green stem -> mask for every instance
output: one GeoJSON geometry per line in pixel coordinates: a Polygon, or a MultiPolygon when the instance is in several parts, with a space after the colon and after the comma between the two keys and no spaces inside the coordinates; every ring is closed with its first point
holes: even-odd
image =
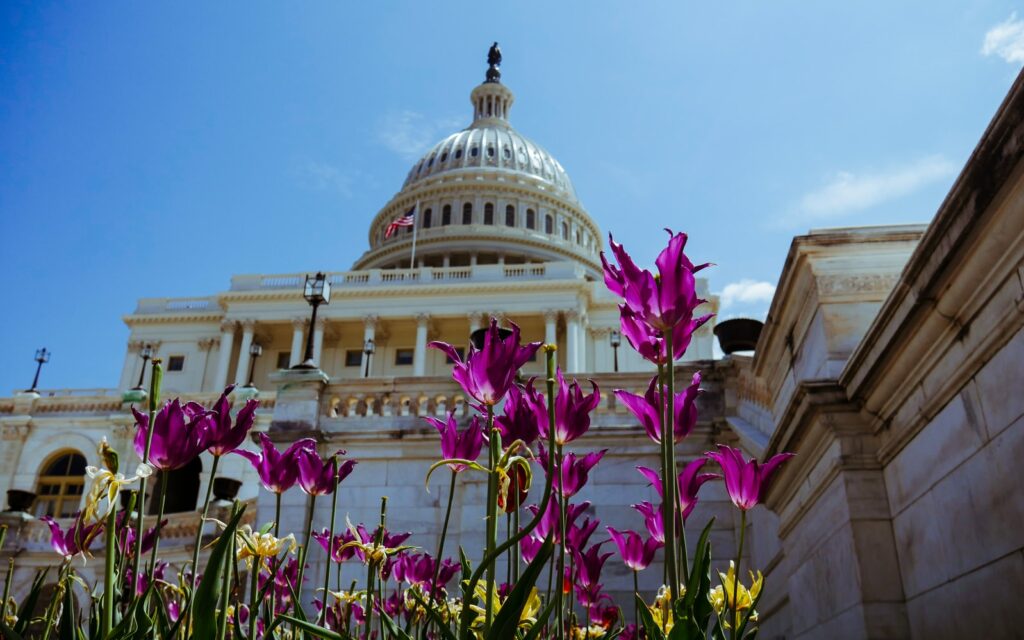
{"type": "Polygon", "coordinates": [[[662,439],[666,457],[667,475],[664,480],[665,498],[669,505],[668,512],[672,517],[664,523],[666,531],[666,548],[669,564],[670,598],[673,606],[679,596],[679,561],[677,557],[678,541],[676,525],[678,514],[681,521],[678,497],[678,484],[675,455],[674,430],[675,426],[674,413],[674,356],[671,330],[665,332],[665,345],[668,364],[665,374],[665,417],[662,430],[662,439]]]}
{"type": "MultiPolygon", "coordinates": [[[[497,545],[497,466],[499,454],[498,449],[499,443],[493,428],[493,405],[487,405],[487,415],[486,430],[489,436],[489,448],[488,481],[486,511],[486,527],[485,558],[489,558],[497,545]]],[[[484,636],[488,635],[493,617],[493,593],[495,582],[495,568],[497,557],[493,557],[489,562],[485,560],[486,564],[485,619],[484,628],[484,636]]]]}
{"type": "MultiPolygon", "coordinates": [[[[513,564],[513,575],[512,584],[517,584],[520,578],[521,566],[521,560],[522,556],[519,542],[516,542],[513,564]]],[[[520,498],[519,490],[514,490],[514,509],[512,513],[512,528],[513,534],[519,531],[520,519],[520,506],[519,502],[520,498]]]]}
{"type": "MultiPolygon", "coordinates": [[[[566,520],[567,500],[559,491],[558,498],[558,511],[560,544],[558,550],[558,560],[555,578],[556,608],[556,620],[557,624],[556,637],[562,639],[564,632],[564,616],[565,612],[564,593],[564,575],[566,548],[566,520]]],[[[553,458],[558,461],[554,472],[561,478],[561,469],[563,445],[559,444],[553,458]]]]}
{"type": "Polygon", "coordinates": [[[639,630],[641,626],[641,622],[639,614],[639,604],[638,599],[640,595],[638,583],[638,579],[639,571],[633,571],[633,578],[634,594],[635,624],[639,630]]]}
{"type": "MultiPolygon", "coordinates": [[[[298,601],[293,604],[297,608],[301,607],[301,599],[305,566],[311,537],[312,523],[317,495],[312,493],[309,497],[305,540],[299,554],[299,562],[297,572],[297,583],[294,587],[298,601]]],[[[325,592],[324,599],[325,604],[327,596],[325,592]]]]}
{"type": "Polygon", "coordinates": [[[736,639],[738,623],[740,618],[738,608],[739,601],[738,594],[738,579],[740,571],[740,565],[744,543],[746,516],[746,510],[741,510],[741,524],[739,536],[739,540],[735,562],[731,609],[732,609],[733,620],[731,622],[731,636],[732,640],[736,639]]]}
{"type": "MultiPolygon", "coordinates": [[[[227,611],[229,604],[232,600],[232,579],[235,575],[237,565],[236,560],[236,539],[233,535],[229,544],[230,545],[228,559],[231,564],[224,572],[218,617],[217,640],[222,640],[226,637],[227,623],[227,611]]],[[[236,502],[233,508],[232,517],[237,513],[238,503],[236,502]]],[[[191,625],[184,632],[186,638],[191,630],[191,625]]]]}
{"type": "MultiPolygon", "coordinates": [[[[109,505],[111,509],[107,519],[105,539],[106,544],[104,561],[105,567],[104,579],[103,608],[101,627],[101,638],[108,638],[113,627],[115,592],[116,537],[117,539],[116,523],[117,513],[113,505],[109,505]]],[[[6,592],[3,600],[6,607],[6,592]]]]}
{"type": "MultiPolygon", "coordinates": [[[[146,443],[142,463],[148,464],[154,432],[155,418],[163,372],[160,358],[153,358],[151,362],[151,375],[148,402],[148,423],[146,443]]],[[[144,530],[144,518],[146,497],[147,477],[142,477],[140,481],[139,500],[136,505],[138,510],[135,551],[133,561],[132,579],[137,581],[141,564],[142,545],[144,530]]],[[[131,590],[134,591],[134,584],[131,590]]]]}
{"type": "MultiPolygon", "coordinates": [[[[58,597],[62,589],[58,588],[48,605],[46,615],[44,621],[44,632],[41,640],[48,640],[54,624],[54,618],[58,607],[63,600],[63,597],[58,597]]],[[[70,559],[65,559],[60,566],[57,584],[59,588],[63,583],[63,588],[71,588],[71,585],[64,584],[67,578],[68,569],[70,565],[70,559]]]]}
{"type": "MultiPolygon", "coordinates": [[[[332,504],[329,528],[328,541],[325,564],[325,572],[323,586],[323,604],[321,608],[319,625],[324,626],[326,621],[326,616],[329,598],[329,585],[331,566],[333,559],[332,551],[334,542],[333,538],[337,508],[337,501],[339,489],[338,484],[335,483],[332,494],[332,504]]],[[[335,476],[337,479],[337,460],[335,457],[335,476]]],[[[339,581],[340,579],[340,567],[339,569],[339,581]]]]}
{"type": "Polygon", "coordinates": [[[437,596],[438,584],[442,556],[447,532],[449,526],[457,477],[457,472],[452,469],[451,474],[446,510],[438,545],[437,553],[435,557],[435,567],[431,591],[431,600],[437,603],[437,596]]]}
{"type": "MultiPolygon", "coordinates": [[[[275,509],[274,532],[274,538],[280,538],[280,520],[282,500],[282,493],[275,493],[275,509]]],[[[276,589],[272,588],[270,590],[270,608],[271,616],[276,615],[276,589]]]]}
{"type": "Polygon", "coordinates": [[[193,609],[195,594],[198,584],[198,578],[199,574],[198,565],[200,552],[202,544],[202,536],[208,514],[209,506],[212,494],[212,490],[219,462],[220,456],[214,456],[211,471],[210,477],[205,495],[202,512],[202,516],[197,529],[194,546],[191,569],[192,573],[191,586],[187,608],[187,624],[186,628],[191,628],[193,619],[193,609]]]}
{"type": "Polygon", "coordinates": [[[160,493],[158,501],[158,509],[155,530],[154,541],[147,574],[151,577],[154,571],[158,556],[158,551],[162,526],[161,525],[165,508],[165,502],[167,491],[167,484],[168,476],[162,470],[159,484],[160,488],[160,493]]]}
{"type": "Polygon", "coordinates": [[[249,630],[248,638],[252,639],[256,638],[256,631],[258,612],[258,580],[262,558],[259,556],[255,556],[252,561],[250,580],[249,630]]]}

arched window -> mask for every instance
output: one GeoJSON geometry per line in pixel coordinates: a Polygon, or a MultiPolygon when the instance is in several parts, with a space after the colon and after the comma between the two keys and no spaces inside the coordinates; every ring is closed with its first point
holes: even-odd
{"type": "Polygon", "coordinates": [[[423,228],[430,228],[432,221],[432,208],[427,208],[423,214],[423,225],[422,223],[423,228]]]}
{"type": "Polygon", "coordinates": [[[466,202],[468,203],[464,203],[462,213],[462,224],[467,225],[472,224],[472,220],[473,208],[472,203],[466,202]]]}
{"type": "Polygon", "coordinates": [[[494,225],[494,207],[493,203],[486,203],[484,210],[484,224],[489,225],[494,225]]]}
{"type": "Polygon", "coordinates": [[[545,218],[545,232],[548,234],[554,234],[554,221],[552,216],[549,213],[545,218]]]}
{"type": "Polygon", "coordinates": [[[63,452],[53,457],[43,466],[38,479],[36,492],[37,496],[34,511],[37,517],[47,515],[59,518],[72,516],[79,509],[84,488],[85,472],[87,464],[84,456],[76,452],[63,452]]]}
{"type": "Polygon", "coordinates": [[[506,226],[513,227],[515,226],[515,209],[513,205],[507,205],[505,212],[505,222],[506,226]]]}
{"type": "Polygon", "coordinates": [[[569,236],[569,227],[567,222],[563,222],[561,226],[561,235],[563,240],[568,240],[569,236]]]}
{"type": "Polygon", "coordinates": [[[577,230],[575,234],[575,240],[577,244],[582,244],[582,238],[580,232],[577,230]]]}
{"type": "Polygon", "coordinates": [[[441,222],[442,226],[451,225],[451,215],[452,211],[451,209],[451,205],[444,205],[442,211],[442,220],[441,222]]]}
{"type": "Polygon", "coordinates": [[[526,214],[526,227],[529,229],[535,229],[535,211],[532,209],[527,209],[526,214]]]}

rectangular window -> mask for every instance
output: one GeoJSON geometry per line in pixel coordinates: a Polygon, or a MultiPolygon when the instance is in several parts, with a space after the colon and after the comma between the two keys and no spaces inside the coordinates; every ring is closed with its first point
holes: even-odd
{"type": "Polygon", "coordinates": [[[276,369],[285,369],[289,367],[291,355],[290,351],[279,351],[277,355],[276,364],[276,369]]]}
{"type": "Polygon", "coordinates": [[[185,359],[185,356],[181,355],[172,355],[168,357],[167,370],[169,372],[178,372],[183,371],[185,359]]]}
{"type": "Polygon", "coordinates": [[[345,355],[345,366],[348,367],[360,366],[362,363],[363,352],[359,350],[346,350],[345,355]]]}
{"type": "Polygon", "coordinates": [[[395,359],[394,364],[397,366],[407,366],[413,364],[414,356],[414,349],[396,349],[395,354],[395,359]]]}

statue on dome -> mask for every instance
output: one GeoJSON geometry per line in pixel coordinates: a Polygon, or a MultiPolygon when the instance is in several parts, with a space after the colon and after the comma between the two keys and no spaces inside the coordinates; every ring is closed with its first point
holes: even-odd
{"type": "Polygon", "coordinates": [[[501,72],[500,71],[500,65],[502,61],[502,54],[497,42],[494,42],[489,50],[487,59],[489,67],[486,74],[486,83],[500,83],[501,72]]]}

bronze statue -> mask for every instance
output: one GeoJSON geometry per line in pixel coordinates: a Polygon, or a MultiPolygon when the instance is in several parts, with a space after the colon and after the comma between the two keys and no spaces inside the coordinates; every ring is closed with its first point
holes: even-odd
{"type": "Polygon", "coordinates": [[[502,54],[497,42],[494,42],[489,50],[487,59],[489,67],[486,74],[486,78],[485,82],[490,83],[500,83],[501,72],[500,71],[500,65],[502,61],[502,54]]]}

